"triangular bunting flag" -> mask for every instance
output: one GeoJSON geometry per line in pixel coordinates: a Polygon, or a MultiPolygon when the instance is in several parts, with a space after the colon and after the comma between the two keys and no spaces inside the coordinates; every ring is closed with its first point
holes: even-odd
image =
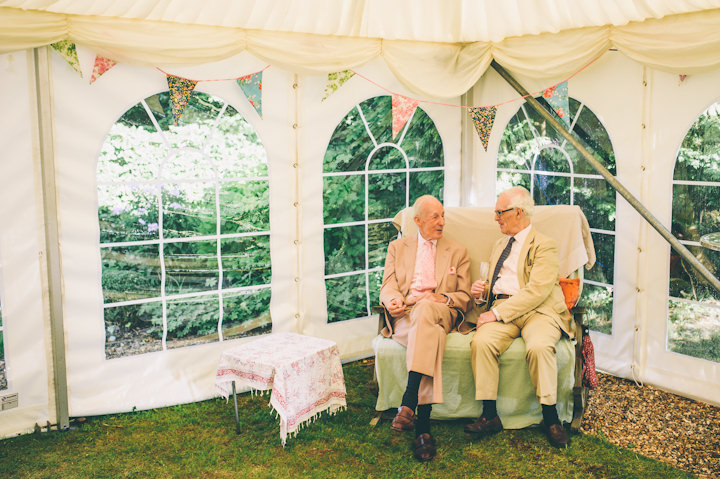
{"type": "Polygon", "coordinates": [[[52,48],[56,50],[70,65],[73,69],[77,71],[82,78],[82,73],[79,62],[76,47],[74,43],[67,40],[63,40],[56,43],[51,44],[52,48]]]}
{"type": "Polygon", "coordinates": [[[262,71],[254,74],[248,75],[237,79],[237,83],[243,91],[249,102],[255,109],[260,117],[262,118],[262,71]]]}
{"type": "Polygon", "coordinates": [[[478,135],[482,143],[484,149],[487,151],[490,136],[497,110],[497,106],[489,106],[487,107],[471,107],[469,110],[471,117],[478,135]]]}
{"type": "Polygon", "coordinates": [[[395,139],[397,135],[403,128],[416,109],[420,101],[405,96],[393,94],[392,97],[392,138],[395,139]]]}
{"type": "Polygon", "coordinates": [[[552,107],[560,118],[567,124],[569,124],[569,108],[568,85],[566,81],[553,87],[551,87],[543,91],[543,96],[552,107]]]}
{"type": "Polygon", "coordinates": [[[190,96],[197,83],[196,81],[170,75],[167,75],[167,80],[170,93],[173,119],[175,125],[177,125],[190,96]]]}
{"type": "Polygon", "coordinates": [[[336,91],[346,82],[356,74],[349,70],[345,70],[339,72],[329,73],[327,79],[327,83],[325,89],[324,95],[321,101],[323,101],[326,99],[336,91]]]}
{"type": "Polygon", "coordinates": [[[116,65],[116,62],[107,58],[99,56],[96,56],[94,63],[93,71],[91,77],[89,84],[91,84],[98,78],[106,72],[111,68],[116,65]]]}

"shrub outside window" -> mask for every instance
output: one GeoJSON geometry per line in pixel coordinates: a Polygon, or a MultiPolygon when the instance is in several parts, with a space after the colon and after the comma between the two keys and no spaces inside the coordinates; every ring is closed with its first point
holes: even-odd
{"type": "Polygon", "coordinates": [[[398,236],[391,222],[396,213],[413,203],[420,195],[431,194],[442,200],[444,187],[444,160],[442,140],[432,120],[421,108],[417,108],[403,129],[393,141],[391,96],[379,96],[364,101],[357,105],[340,121],[331,138],[324,157],[323,192],[325,275],[327,298],[328,321],[333,322],[369,316],[373,305],[377,305],[388,243],[398,236]]]}
{"type": "MultiPolygon", "coordinates": [[[[498,155],[496,188],[498,192],[515,185],[521,185],[530,190],[537,205],[567,204],[580,206],[587,218],[596,250],[597,261],[591,270],[584,272],[583,290],[578,306],[585,306],[587,310],[586,322],[592,330],[612,334],[612,317],[614,270],[616,192],[582,157],[579,152],[536,112],[523,104],[510,121],[503,134],[498,155]]],[[[608,134],[600,121],[586,105],[570,97],[569,114],[566,119],[568,128],[583,142],[586,147],[612,174],[616,174],[614,152],[608,134]]]]}
{"type": "Polygon", "coordinates": [[[106,338],[106,355],[108,359],[270,331],[270,270],[268,179],[266,152],[254,130],[238,111],[219,98],[194,91],[177,125],[173,124],[169,92],[164,92],[148,97],[129,109],[112,127],[104,142],[97,166],[98,208],[106,338]]]}
{"type": "MultiPolygon", "coordinates": [[[[672,232],[716,278],[720,273],[720,252],[701,246],[700,239],[703,235],[720,231],[720,102],[716,102],[702,113],[688,131],[678,153],[675,166],[673,183],[672,232]]],[[[671,248],[670,257],[667,350],[720,363],[720,294],[700,276],[671,248]]]]}

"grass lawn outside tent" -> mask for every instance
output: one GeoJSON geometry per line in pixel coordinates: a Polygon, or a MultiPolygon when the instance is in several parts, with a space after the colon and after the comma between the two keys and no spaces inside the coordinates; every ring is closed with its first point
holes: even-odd
{"type": "Polygon", "coordinates": [[[463,477],[494,478],[690,478],[694,476],[592,436],[572,435],[572,445],[567,451],[551,448],[540,429],[508,430],[489,438],[474,440],[462,433],[465,421],[434,422],[432,427],[439,444],[438,456],[433,462],[422,464],[413,459],[410,447],[412,433],[401,435],[391,431],[386,421],[375,427],[368,425],[374,414],[375,397],[370,388],[373,363],[360,361],[344,365],[348,396],[348,409],[333,416],[324,415],[289,439],[284,449],[280,443],[278,419],[268,406],[269,395],[239,395],[241,434],[235,434],[233,404],[220,398],[189,404],[132,413],[90,417],[70,430],[37,433],[0,440],[0,477],[5,479],[64,478],[359,478],[463,477]]]}

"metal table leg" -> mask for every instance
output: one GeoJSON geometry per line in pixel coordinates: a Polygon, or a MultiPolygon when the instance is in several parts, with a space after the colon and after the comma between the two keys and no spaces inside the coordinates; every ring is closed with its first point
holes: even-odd
{"type": "Polygon", "coordinates": [[[236,425],[235,430],[238,435],[240,432],[239,418],[238,409],[235,381],[232,381],[232,392],[234,404],[234,410],[236,425]]]}

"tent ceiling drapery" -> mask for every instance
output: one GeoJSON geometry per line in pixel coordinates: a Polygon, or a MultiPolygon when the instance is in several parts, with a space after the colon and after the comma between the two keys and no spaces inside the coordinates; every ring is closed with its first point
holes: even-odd
{"type": "Polygon", "coordinates": [[[582,68],[609,48],[616,48],[635,60],[655,68],[688,75],[720,66],[720,0],[681,1],[619,0],[594,1],[550,0],[539,2],[520,0],[500,2],[455,0],[450,2],[420,1],[381,2],[376,0],[316,0],[312,3],[289,0],[266,2],[215,0],[201,3],[177,0],[143,2],[16,0],[0,0],[0,52],[11,52],[68,39],[114,61],[150,65],[196,64],[222,60],[246,50],[273,65],[300,73],[321,74],[355,67],[381,56],[400,81],[412,91],[429,98],[453,98],[465,93],[481,77],[493,59],[519,77],[548,82],[561,80],[582,68]]]}

